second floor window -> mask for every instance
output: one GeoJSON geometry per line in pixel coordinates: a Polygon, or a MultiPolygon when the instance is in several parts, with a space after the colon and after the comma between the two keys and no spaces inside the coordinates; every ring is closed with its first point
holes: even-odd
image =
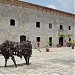
{"type": "Polygon", "coordinates": [[[63,25],[60,25],[60,29],[63,29],[63,25]]]}
{"type": "Polygon", "coordinates": [[[49,23],[49,28],[52,29],[52,23],[49,23]]]}
{"type": "Polygon", "coordinates": [[[36,27],[40,28],[40,22],[36,22],[36,27]]]}
{"type": "Polygon", "coordinates": [[[71,30],[71,26],[69,26],[69,30],[71,30]]]}
{"type": "Polygon", "coordinates": [[[10,25],[13,26],[15,26],[15,20],[13,19],[10,20],[10,25]]]}

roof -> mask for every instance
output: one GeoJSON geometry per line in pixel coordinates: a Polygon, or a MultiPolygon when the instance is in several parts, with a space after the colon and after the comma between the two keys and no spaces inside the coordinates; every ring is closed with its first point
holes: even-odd
{"type": "Polygon", "coordinates": [[[42,10],[43,12],[43,10],[47,12],[49,11],[50,13],[51,11],[61,13],[66,15],[75,16],[75,14],[74,14],[67,12],[62,11],[55,9],[50,8],[43,6],[39,5],[26,2],[17,0],[0,0],[0,3],[4,3],[13,5],[20,6],[28,8],[31,8],[35,10],[35,9],[40,10],[42,10]]]}

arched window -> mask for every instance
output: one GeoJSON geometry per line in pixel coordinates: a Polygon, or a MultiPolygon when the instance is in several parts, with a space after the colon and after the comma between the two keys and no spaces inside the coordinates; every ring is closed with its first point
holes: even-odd
{"type": "Polygon", "coordinates": [[[10,20],[10,25],[13,26],[15,26],[15,20],[13,19],[10,20]]]}

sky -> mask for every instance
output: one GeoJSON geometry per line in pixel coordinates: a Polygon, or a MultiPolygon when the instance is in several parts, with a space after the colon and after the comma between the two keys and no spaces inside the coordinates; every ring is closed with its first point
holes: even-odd
{"type": "Polygon", "coordinates": [[[21,0],[19,1],[23,1],[31,3],[40,5],[44,6],[55,9],[67,12],[75,14],[75,12],[74,7],[75,9],[75,3],[74,5],[75,1],[75,0],[21,0]]]}

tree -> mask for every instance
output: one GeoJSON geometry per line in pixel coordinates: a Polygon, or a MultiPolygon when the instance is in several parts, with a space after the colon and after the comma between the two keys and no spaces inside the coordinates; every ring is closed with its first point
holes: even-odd
{"type": "Polygon", "coordinates": [[[65,39],[65,35],[62,33],[57,36],[61,37],[64,37],[65,39]]]}

